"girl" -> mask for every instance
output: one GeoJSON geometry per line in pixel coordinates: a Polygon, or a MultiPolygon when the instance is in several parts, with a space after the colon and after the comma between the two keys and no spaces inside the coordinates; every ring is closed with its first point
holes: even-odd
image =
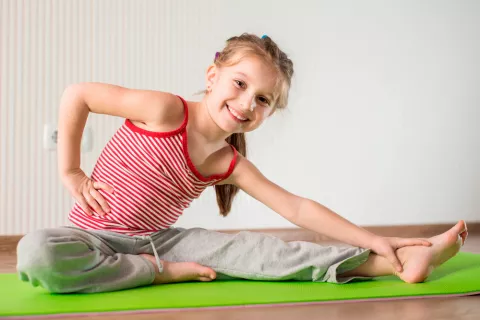
{"type": "Polygon", "coordinates": [[[85,83],[69,86],[62,95],[59,120],[59,170],[63,183],[77,200],[68,218],[75,226],[35,231],[23,237],[18,246],[18,271],[21,279],[43,287],[52,292],[96,292],[118,290],[155,283],[238,278],[257,280],[295,280],[344,283],[356,277],[370,277],[394,274],[409,283],[424,281],[432,269],[455,255],[467,236],[466,224],[462,221],[446,232],[428,240],[380,237],[354,225],[315,201],[297,196],[276,185],[261,174],[246,157],[245,133],[256,129],[277,110],[286,107],[293,70],[292,62],[269,37],[244,34],[229,39],[226,46],[206,71],[206,92],[201,102],[192,102],[168,93],[143,90],[132,90],[108,84],[85,83]],[[241,189],[295,224],[349,244],[354,247],[320,245],[303,241],[285,242],[267,235],[246,232],[231,235],[195,228],[187,230],[171,227],[186,207],[208,186],[214,186],[221,214],[226,216],[230,210],[234,196],[241,189]],[[90,178],[80,168],[80,143],[84,125],[90,112],[119,116],[127,119],[103,149],[90,178]]]}

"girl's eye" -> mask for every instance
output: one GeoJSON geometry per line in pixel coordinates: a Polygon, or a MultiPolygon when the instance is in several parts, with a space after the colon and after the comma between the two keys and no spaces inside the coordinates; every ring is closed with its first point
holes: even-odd
{"type": "Polygon", "coordinates": [[[242,81],[238,80],[234,80],[237,86],[241,87],[242,89],[245,85],[246,84],[242,81]]]}
{"type": "MultiPolygon", "coordinates": [[[[257,98],[263,105],[265,105],[269,106],[270,103],[268,99],[262,96],[261,96],[257,98]]],[[[246,85],[243,81],[239,80],[234,80],[235,85],[243,89],[247,86],[246,85]]]]}
{"type": "Polygon", "coordinates": [[[264,97],[260,96],[262,97],[258,97],[259,100],[262,104],[269,105],[269,100],[264,97]]]}

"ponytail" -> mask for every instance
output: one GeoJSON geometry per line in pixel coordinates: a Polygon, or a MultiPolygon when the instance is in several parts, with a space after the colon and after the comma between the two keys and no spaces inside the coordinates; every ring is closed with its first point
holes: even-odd
{"type": "MultiPolygon", "coordinates": [[[[227,216],[231,209],[233,200],[235,196],[238,192],[239,188],[234,185],[228,184],[222,185],[215,185],[215,189],[217,201],[221,215],[225,217],[227,216]]],[[[237,151],[243,156],[246,157],[246,139],[244,133],[234,133],[226,139],[226,142],[234,146],[237,151]]]]}

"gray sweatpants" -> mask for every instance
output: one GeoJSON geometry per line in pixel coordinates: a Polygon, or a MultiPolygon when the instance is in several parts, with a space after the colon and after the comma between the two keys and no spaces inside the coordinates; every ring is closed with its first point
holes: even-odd
{"type": "MultiPolygon", "coordinates": [[[[173,262],[195,262],[213,269],[217,272],[217,280],[237,278],[270,281],[291,280],[345,283],[354,278],[341,278],[340,274],[353,269],[365,262],[371,250],[352,247],[327,246],[301,241],[285,242],[272,236],[260,233],[243,231],[236,234],[226,234],[199,228],[186,229],[178,228],[172,228],[156,232],[150,236],[160,259],[173,262]]],[[[152,284],[157,271],[152,264],[139,253],[154,254],[150,240],[106,231],[86,230],[73,227],[63,227],[35,231],[23,237],[17,247],[17,270],[22,281],[29,281],[34,287],[39,285],[52,292],[64,293],[73,292],[98,292],[119,290],[152,284]]]]}

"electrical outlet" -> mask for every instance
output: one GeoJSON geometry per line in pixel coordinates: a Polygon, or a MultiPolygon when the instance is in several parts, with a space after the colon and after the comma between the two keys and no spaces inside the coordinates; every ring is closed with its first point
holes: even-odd
{"type": "MultiPolygon", "coordinates": [[[[58,129],[54,126],[50,124],[45,124],[44,127],[43,139],[43,143],[44,149],[49,150],[56,150],[57,146],[58,138],[58,129]]],[[[81,151],[82,153],[91,151],[93,146],[93,135],[91,127],[85,127],[82,137],[81,144],[81,151]]]]}
{"type": "Polygon", "coordinates": [[[56,127],[50,124],[45,124],[44,126],[43,139],[43,143],[44,149],[51,150],[56,150],[57,144],[58,135],[58,131],[56,127]]]}
{"type": "Polygon", "coordinates": [[[89,127],[85,127],[82,137],[81,144],[81,151],[82,153],[91,151],[93,146],[93,133],[91,128],[89,127]]]}

